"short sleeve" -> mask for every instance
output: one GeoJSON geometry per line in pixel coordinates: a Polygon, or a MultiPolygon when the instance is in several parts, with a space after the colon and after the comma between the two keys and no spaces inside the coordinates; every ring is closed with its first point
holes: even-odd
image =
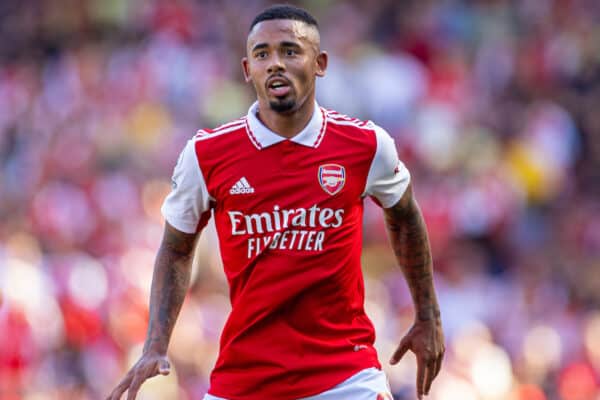
{"type": "Polygon", "coordinates": [[[375,125],[375,129],[377,144],[377,148],[368,175],[365,193],[375,198],[380,203],[383,208],[388,208],[394,205],[399,201],[409,185],[410,179],[410,174],[408,170],[405,166],[399,159],[394,141],[388,133],[380,127],[375,125]]]}
{"type": "Polygon", "coordinates": [[[196,156],[194,140],[189,140],[179,157],[172,176],[172,189],[165,199],[161,208],[161,212],[168,223],[180,231],[188,233],[196,233],[207,222],[210,215],[210,197],[196,156]]]}

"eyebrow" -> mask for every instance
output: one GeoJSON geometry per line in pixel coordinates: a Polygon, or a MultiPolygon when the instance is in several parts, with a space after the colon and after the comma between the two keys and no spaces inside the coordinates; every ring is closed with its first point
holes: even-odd
{"type": "MultiPolygon", "coordinates": [[[[287,41],[279,42],[279,46],[284,47],[290,47],[299,48],[301,47],[298,43],[294,42],[287,41]]],[[[258,43],[252,48],[252,52],[254,52],[261,49],[267,48],[270,46],[266,43],[258,43]]]]}
{"type": "Polygon", "coordinates": [[[298,47],[299,49],[300,45],[299,44],[295,42],[284,41],[279,44],[283,47],[298,47]]]}
{"type": "Polygon", "coordinates": [[[261,49],[268,48],[268,44],[264,43],[261,43],[257,44],[253,47],[252,52],[256,52],[254,51],[261,49]]]}

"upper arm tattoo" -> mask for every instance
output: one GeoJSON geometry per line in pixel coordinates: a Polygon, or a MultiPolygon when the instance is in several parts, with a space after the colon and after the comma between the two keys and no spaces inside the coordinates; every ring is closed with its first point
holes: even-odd
{"type": "Polygon", "coordinates": [[[163,239],[161,245],[161,249],[165,248],[177,255],[183,256],[183,257],[192,255],[198,234],[191,234],[180,231],[173,227],[167,222],[165,224],[165,229],[163,239]]]}
{"type": "Polygon", "coordinates": [[[413,196],[411,185],[409,185],[401,199],[393,206],[384,210],[386,224],[391,237],[393,249],[403,267],[416,267],[415,263],[431,263],[431,258],[428,237],[425,223],[420,210],[413,196]]]}

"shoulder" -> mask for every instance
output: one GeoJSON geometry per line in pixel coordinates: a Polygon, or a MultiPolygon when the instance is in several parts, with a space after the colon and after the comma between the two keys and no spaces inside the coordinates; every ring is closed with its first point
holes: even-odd
{"type": "Polygon", "coordinates": [[[332,124],[334,125],[352,127],[363,130],[368,130],[373,131],[376,125],[372,121],[368,120],[363,120],[343,114],[331,109],[322,108],[325,118],[328,124],[332,124]]]}
{"type": "Polygon", "coordinates": [[[211,129],[200,129],[196,133],[188,142],[189,150],[194,152],[199,163],[203,171],[210,171],[211,168],[231,156],[233,149],[241,149],[246,145],[251,145],[248,139],[247,126],[247,119],[244,115],[244,117],[234,120],[211,129]]]}
{"type": "Polygon", "coordinates": [[[377,146],[381,146],[385,142],[392,140],[388,132],[383,128],[370,120],[363,120],[343,114],[333,110],[323,108],[324,115],[329,126],[338,127],[340,131],[345,131],[356,137],[362,137],[375,142],[377,146]]]}
{"type": "Polygon", "coordinates": [[[234,120],[218,126],[212,129],[207,128],[198,130],[192,139],[195,142],[211,142],[218,138],[222,140],[227,138],[230,139],[236,136],[235,133],[238,132],[245,132],[246,128],[246,122],[247,118],[245,115],[244,117],[234,120]]]}

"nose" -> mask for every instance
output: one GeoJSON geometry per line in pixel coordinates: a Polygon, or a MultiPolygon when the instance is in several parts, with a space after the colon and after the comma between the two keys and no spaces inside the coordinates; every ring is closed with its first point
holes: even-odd
{"type": "Polygon", "coordinates": [[[267,72],[270,74],[277,72],[285,71],[285,66],[278,54],[274,54],[270,59],[270,61],[267,72]]]}

